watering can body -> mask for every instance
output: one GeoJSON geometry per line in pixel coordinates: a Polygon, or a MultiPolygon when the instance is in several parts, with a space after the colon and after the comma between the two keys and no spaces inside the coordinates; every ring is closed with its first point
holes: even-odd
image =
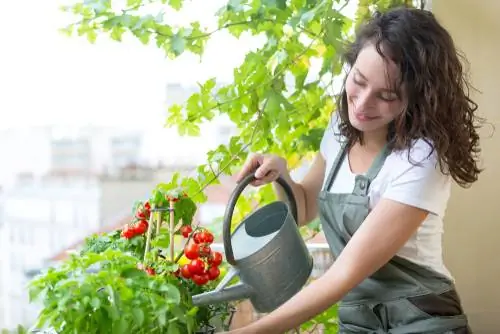
{"type": "Polygon", "coordinates": [[[252,173],[239,183],[231,196],[224,216],[223,233],[224,249],[227,260],[232,266],[215,290],[193,296],[193,304],[198,305],[205,305],[244,299],[249,299],[257,312],[264,313],[271,312],[296,294],[308,282],[313,266],[313,261],[297,226],[297,208],[292,189],[281,177],[276,181],[282,186],[289,199],[289,205],[281,201],[277,201],[266,205],[246,217],[231,235],[230,231],[232,216],[237,199],[243,190],[255,177],[252,173]],[[233,285],[227,286],[235,276],[239,276],[239,282],[233,285]]]}

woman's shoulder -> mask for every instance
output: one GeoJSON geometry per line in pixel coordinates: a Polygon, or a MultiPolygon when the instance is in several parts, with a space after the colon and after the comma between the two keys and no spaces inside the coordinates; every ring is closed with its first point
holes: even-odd
{"type": "Polygon", "coordinates": [[[432,166],[438,164],[438,156],[433,144],[431,140],[423,139],[416,139],[411,143],[410,147],[393,151],[391,154],[392,162],[402,166],[432,166]]]}
{"type": "Polygon", "coordinates": [[[438,156],[431,142],[424,139],[414,140],[413,144],[410,148],[396,151],[392,153],[387,165],[386,182],[388,182],[383,197],[421,208],[441,216],[443,215],[445,210],[450,193],[450,176],[442,171],[441,167],[438,160],[438,156]]]}

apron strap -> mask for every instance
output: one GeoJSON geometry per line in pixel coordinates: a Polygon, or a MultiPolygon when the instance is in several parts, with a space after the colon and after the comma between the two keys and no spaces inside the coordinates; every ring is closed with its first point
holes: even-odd
{"type": "Polygon", "coordinates": [[[378,174],[383,166],[385,161],[387,157],[391,152],[391,150],[388,145],[387,143],[386,143],[383,148],[376,157],[373,162],[369,169],[365,175],[368,179],[371,184],[373,180],[378,174]]]}
{"type": "Polygon", "coordinates": [[[347,141],[343,143],[342,143],[341,147],[330,169],[330,172],[325,183],[324,190],[329,191],[332,186],[335,179],[337,175],[341,165],[345,157],[347,152],[348,143],[347,141]]]}
{"type": "Polygon", "coordinates": [[[355,179],[355,183],[353,191],[353,194],[364,196],[367,196],[368,194],[371,183],[379,173],[383,166],[387,157],[391,152],[387,143],[386,143],[383,148],[378,154],[375,158],[367,172],[363,175],[356,175],[355,179]]]}
{"type": "MultiPolygon", "coordinates": [[[[383,166],[387,156],[392,152],[386,143],[383,148],[376,157],[373,162],[369,169],[365,175],[356,175],[355,180],[355,185],[353,193],[360,195],[367,195],[369,187],[374,178],[377,176],[383,166]]],[[[341,165],[347,153],[349,145],[349,142],[345,141],[342,145],[333,163],[329,174],[325,183],[324,190],[329,191],[332,186],[335,179],[337,175],[341,165]]]]}

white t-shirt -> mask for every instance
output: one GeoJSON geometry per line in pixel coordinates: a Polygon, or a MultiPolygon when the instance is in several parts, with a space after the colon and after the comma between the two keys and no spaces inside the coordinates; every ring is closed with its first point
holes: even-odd
{"type": "MultiPolygon", "coordinates": [[[[424,140],[417,140],[411,150],[411,162],[408,158],[408,150],[393,152],[389,155],[379,173],[372,182],[369,190],[370,204],[370,210],[378,203],[381,198],[386,198],[423,209],[431,212],[416,232],[397,254],[397,255],[420,265],[429,267],[453,280],[453,278],[443,262],[442,251],[443,218],[450,194],[451,182],[451,177],[440,172],[435,152],[428,158],[431,148],[424,140]]],[[[335,121],[333,125],[329,124],[321,143],[320,151],[326,162],[326,169],[323,186],[324,186],[335,159],[341,148],[339,140],[338,128],[335,121]]],[[[355,175],[351,170],[346,156],[329,191],[333,193],[352,193],[355,182],[355,175]]]]}

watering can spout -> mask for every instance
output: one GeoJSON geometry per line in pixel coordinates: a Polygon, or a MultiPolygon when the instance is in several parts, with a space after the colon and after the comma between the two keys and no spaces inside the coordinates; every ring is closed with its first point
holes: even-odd
{"type": "Polygon", "coordinates": [[[249,298],[253,293],[252,288],[244,283],[237,283],[237,284],[218,290],[209,291],[201,294],[195,295],[192,298],[194,306],[202,306],[211,304],[215,304],[232,301],[240,300],[249,298]]]}
{"type": "Polygon", "coordinates": [[[253,295],[253,289],[248,285],[242,282],[241,281],[231,286],[227,286],[233,278],[238,275],[239,271],[233,267],[229,271],[219,283],[217,287],[212,291],[210,291],[196,295],[192,296],[193,304],[196,306],[202,306],[210,304],[216,304],[226,302],[239,300],[243,299],[247,299],[253,295]]]}

